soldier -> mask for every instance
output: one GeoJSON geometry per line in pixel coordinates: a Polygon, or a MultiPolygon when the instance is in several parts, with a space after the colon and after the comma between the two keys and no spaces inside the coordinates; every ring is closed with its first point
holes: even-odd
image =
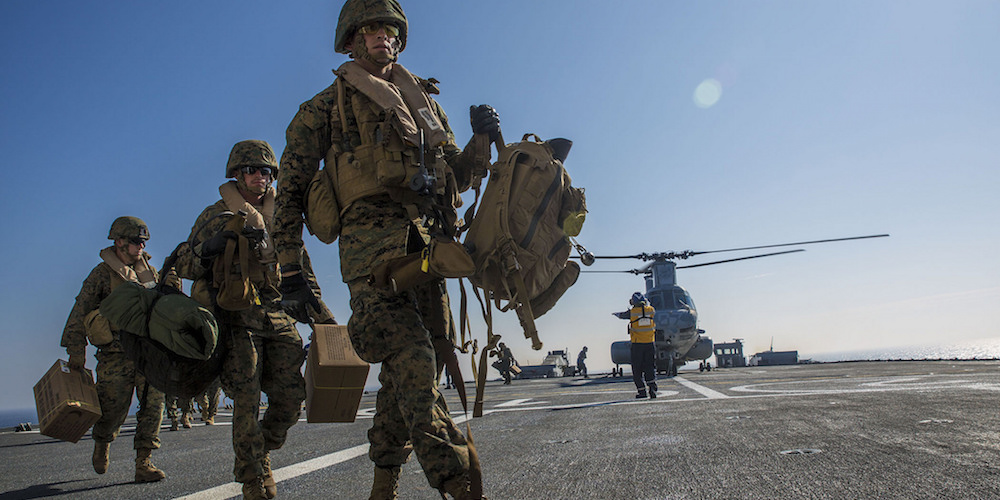
{"type": "Polygon", "coordinates": [[[181,425],[184,428],[192,428],[191,415],[193,411],[193,406],[194,402],[193,398],[181,398],[169,395],[165,398],[170,403],[167,407],[167,415],[171,422],[170,431],[177,431],[181,425]]]}
{"type": "Polygon", "coordinates": [[[515,361],[511,351],[503,342],[500,342],[495,350],[489,353],[490,357],[498,356],[498,360],[493,365],[501,374],[504,380],[504,385],[510,385],[512,377],[511,372],[512,367],[515,363],[515,361]]]}
{"type": "Polygon", "coordinates": [[[198,397],[198,403],[201,413],[202,421],[207,425],[214,425],[214,420],[218,411],[218,404],[221,391],[221,382],[217,377],[208,387],[205,392],[198,397]]]}
{"type": "Polygon", "coordinates": [[[196,220],[189,241],[193,246],[178,258],[177,268],[182,277],[193,280],[192,295],[202,303],[212,303],[220,326],[220,342],[228,350],[220,379],[226,394],[233,399],[233,447],[235,452],[234,479],[243,484],[243,497],[250,499],[275,498],[277,491],[271,468],[269,451],[279,449],[285,442],[289,428],[297,422],[305,395],[305,383],[300,371],[304,358],[302,341],[293,321],[281,308],[278,287],[279,280],[274,248],[267,231],[272,227],[275,191],[271,185],[278,168],[273,149],[265,141],[249,140],[237,143],[231,151],[226,168],[226,178],[236,178],[220,186],[221,200],[207,207],[196,220]],[[218,271],[228,258],[222,258],[231,242],[233,249],[242,248],[241,257],[246,257],[246,266],[229,274],[218,271]],[[269,403],[262,420],[258,422],[260,395],[263,390],[269,403]],[[246,291],[242,305],[233,304],[232,290],[246,291]],[[241,280],[244,274],[249,278],[249,285],[241,280]]]}
{"type": "Polygon", "coordinates": [[[445,284],[441,278],[397,293],[369,282],[375,270],[426,247],[432,238],[453,238],[461,193],[485,173],[490,161],[489,145],[499,133],[499,119],[493,108],[485,105],[471,108],[474,137],[464,151],[458,148],[444,112],[429,94],[439,93],[434,81],[416,77],[395,61],[406,45],[407,20],[397,0],[348,0],[340,11],[334,49],[353,58],[336,70],[336,82],[302,105],[287,130],[278,183],[275,241],[281,266],[283,297],[301,302],[309,301],[312,293],[300,274],[305,191],[324,160],[325,168],[336,170],[334,189],[340,209],[327,213],[340,221],[340,262],[343,281],[348,284],[353,314],[348,325],[353,346],[363,360],[382,363],[373,425],[369,432],[370,457],[375,466],[371,498],[395,498],[400,467],[413,449],[431,486],[456,498],[472,498],[481,492],[478,470],[470,474],[470,450],[465,437],[456,427],[436,386],[446,356],[454,356],[453,329],[445,284]]]}
{"type": "Polygon", "coordinates": [[[97,347],[97,389],[102,415],[93,427],[92,434],[95,446],[92,461],[94,469],[99,475],[108,471],[110,443],[117,437],[130,408],[133,390],[139,400],[134,445],[136,452],[135,482],[154,482],[164,478],[165,474],[151,463],[151,451],[160,447],[159,433],[164,405],[164,394],[149,385],[124,353],[120,341],[119,333],[99,313],[100,302],[117,286],[129,281],[139,283],[150,289],[157,284],[157,272],[149,262],[151,256],[143,250],[149,237],[148,226],[139,218],[126,216],[114,219],[107,237],[115,243],[99,252],[102,262],[95,267],[84,281],[64,329],[61,344],[68,351],[70,368],[82,370],[85,365],[87,340],[97,347]]]}

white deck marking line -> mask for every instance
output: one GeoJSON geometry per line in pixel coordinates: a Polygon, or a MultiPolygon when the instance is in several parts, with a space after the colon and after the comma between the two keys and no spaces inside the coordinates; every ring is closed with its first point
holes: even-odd
{"type": "MultiPolygon", "coordinates": [[[[364,444],[277,469],[273,471],[274,478],[278,483],[350,460],[367,454],[370,444],[364,444]]],[[[174,500],[213,500],[221,498],[229,498],[242,495],[242,487],[241,483],[232,482],[177,498],[174,500]]],[[[470,418],[464,414],[452,418],[455,424],[463,423],[470,418]]]]}
{"type": "Polygon", "coordinates": [[[687,380],[679,376],[674,376],[673,380],[688,388],[689,388],[701,394],[710,399],[722,399],[729,398],[730,396],[687,380]]]}
{"type": "Polygon", "coordinates": [[[517,406],[521,406],[527,404],[531,404],[535,405],[540,404],[546,404],[548,401],[534,401],[530,398],[526,398],[524,399],[516,399],[495,405],[496,408],[510,407],[517,406]]]}

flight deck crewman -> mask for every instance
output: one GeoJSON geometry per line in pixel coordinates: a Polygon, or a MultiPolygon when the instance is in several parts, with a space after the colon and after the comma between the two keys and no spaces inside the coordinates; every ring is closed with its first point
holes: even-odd
{"type": "Polygon", "coordinates": [[[451,314],[444,280],[438,278],[398,293],[374,284],[369,279],[378,266],[424,249],[432,237],[450,238],[455,234],[459,193],[470,188],[473,178],[484,176],[490,161],[489,143],[499,134],[499,119],[492,107],[481,105],[470,110],[474,136],[464,151],[458,147],[444,111],[430,96],[439,92],[435,81],[416,77],[396,62],[407,41],[407,20],[398,0],[348,0],[342,8],[336,31],[335,50],[352,58],[335,71],[336,82],[302,105],[288,127],[278,183],[275,241],[282,273],[284,296],[308,299],[309,289],[299,279],[306,191],[323,161],[326,170],[333,170],[334,190],[339,208],[328,217],[340,217],[339,247],[342,278],[348,285],[353,314],[348,325],[351,342],[362,360],[382,364],[375,416],[369,434],[369,456],[375,466],[371,498],[396,498],[400,467],[414,450],[430,486],[456,498],[478,498],[478,474],[470,472],[470,451],[465,436],[456,428],[437,386],[446,353],[453,353],[451,314]]]}
{"type": "MultiPolygon", "coordinates": [[[[123,352],[118,333],[99,313],[100,302],[117,286],[127,282],[136,282],[150,289],[156,285],[158,277],[157,272],[149,262],[151,256],[144,251],[149,235],[147,224],[137,217],[125,216],[114,219],[108,237],[114,244],[100,251],[102,262],[93,269],[84,282],[65,326],[61,342],[69,356],[69,366],[74,369],[84,369],[87,340],[97,347],[97,391],[102,415],[93,428],[94,449],[92,461],[95,472],[102,475],[108,470],[110,444],[118,435],[129,410],[134,390],[139,401],[139,408],[136,414],[137,424],[133,441],[136,452],[135,482],[154,482],[164,478],[166,474],[153,465],[150,458],[152,450],[160,447],[159,433],[164,405],[164,394],[146,383],[144,376],[137,371],[134,364],[123,352]]],[[[169,277],[177,289],[181,285],[174,274],[169,277]]]]}
{"type": "Polygon", "coordinates": [[[655,349],[654,344],[655,332],[654,309],[640,292],[635,292],[630,299],[631,308],[629,312],[629,332],[631,339],[631,362],[634,382],[637,388],[636,398],[647,398],[647,389],[650,398],[656,398],[657,387],[655,369],[655,349]]]}

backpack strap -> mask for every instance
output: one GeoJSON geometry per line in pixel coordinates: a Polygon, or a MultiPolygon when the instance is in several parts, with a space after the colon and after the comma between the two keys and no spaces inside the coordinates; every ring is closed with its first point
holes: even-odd
{"type": "MultiPolygon", "coordinates": [[[[479,361],[478,370],[474,370],[476,378],[476,398],[474,402],[473,418],[481,417],[483,413],[484,397],[487,369],[487,357],[489,352],[496,348],[501,336],[493,333],[492,320],[492,308],[487,300],[484,306],[478,290],[475,286],[473,289],[483,308],[484,320],[487,326],[487,343],[481,351],[479,361]]],[[[475,356],[475,352],[473,352],[473,360],[475,356]]]]}
{"type": "MultiPolygon", "coordinates": [[[[480,461],[474,443],[471,432],[471,427],[467,418],[466,423],[466,434],[467,446],[469,457],[469,468],[470,490],[472,494],[472,498],[482,498],[482,473],[480,461]]],[[[468,408],[466,388],[464,380],[453,345],[449,345],[444,351],[439,353],[444,359],[446,365],[453,378],[454,384],[459,394],[465,414],[468,415],[468,408]]]]}

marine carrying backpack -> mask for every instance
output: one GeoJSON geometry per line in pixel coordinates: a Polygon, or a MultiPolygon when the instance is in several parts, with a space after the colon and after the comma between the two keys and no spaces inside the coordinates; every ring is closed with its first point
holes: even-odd
{"type": "MultiPolygon", "coordinates": [[[[470,279],[478,298],[480,288],[484,291],[486,298],[502,312],[514,309],[524,330],[525,338],[531,338],[533,350],[542,348],[534,320],[549,311],[579,276],[580,268],[577,263],[568,260],[573,247],[583,254],[587,251],[573,239],[579,234],[587,211],[583,189],[574,187],[563,164],[572,142],[565,139],[542,140],[533,134],[525,134],[520,142],[503,145],[502,135],[498,141],[498,160],[491,166],[487,185],[479,202],[477,193],[478,211],[475,202],[466,214],[466,220],[470,220],[463,242],[477,267],[470,279]]],[[[495,347],[500,335],[493,335],[488,305],[484,310],[488,331],[486,348],[482,350],[477,379],[485,381],[486,353],[495,347]]],[[[476,413],[481,413],[481,383],[477,387],[476,413]]],[[[463,332],[466,319],[462,318],[463,332]]]]}

